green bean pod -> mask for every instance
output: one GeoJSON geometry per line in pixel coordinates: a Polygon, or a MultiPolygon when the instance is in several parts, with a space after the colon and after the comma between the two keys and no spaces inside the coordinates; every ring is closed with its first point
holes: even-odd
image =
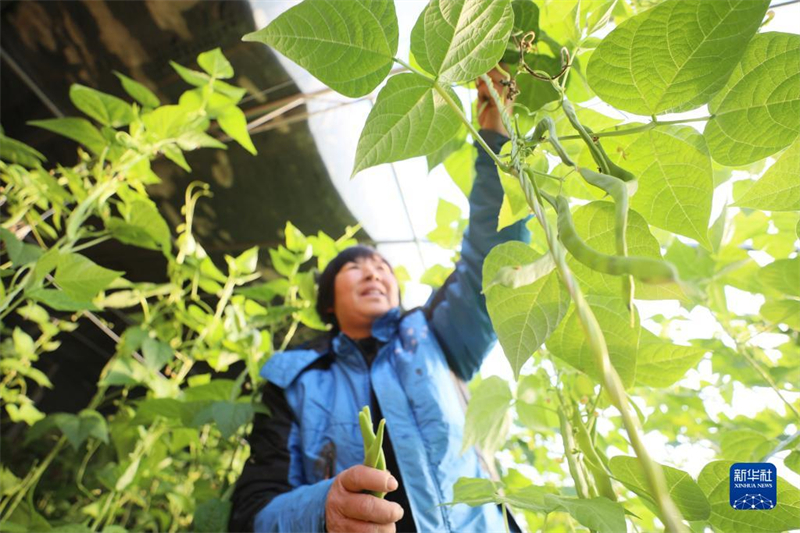
{"type": "MultiPolygon", "coordinates": [[[[628,188],[623,180],[614,176],[599,173],[587,168],[579,168],[579,173],[590,184],[603,190],[611,196],[615,204],[615,241],[617,254],[627,258],[627,229],[629,205],[628,188]]],[[[623,298],[629,310],[633,308],[634,282],[632,276],[622,279],[622,286],[623,298]]]]}
{"type": "Polygon", "coordinates": [[[575,429],[575,438],[579,448],[582,452],[597,487],[599,494],[616,502],[617,496],[613,489],[610,478],[601,459],[596,452],[595,447],[577,408],[573,408],[573,426],[575,429]]]}
{"type": "Polygon", "coordinates": [[[590,268],[599,272],[618,276],[628,275],[647,283],[663,283],[676,281],[678,277],[672,265],[665,261],[658,259],[642,257],[625,257],[603,254],[587,245],[576,232],[572,219],[567,200],[562,196],[554,197],[541,190],[541,195],[557,210],[557,225],[559,237],[567,249],[577,260],[590,268]]]}
{"type": "Polygon", "coordinates": [[[372,427],[371,413],[369,407],[365,406],[359,414],[359,420],[360,428],[364,445],[364,452],[366,456],[368,450],[375,438],[372,427]]]}
{"type": "MultiPolygon", "coordinates": [[[[595,144],[607,163],[609,168],[609,173],[613,176],[618,178],[626,182],[636,181],[636,176],[632,173],[614,163],[607,155],[600,141],[595,144]]],[[[594,133],[592,129],[587,126],[583,126],[587,133],[592,134],[594,133]]]]}
{"type": "MultiPolygon", "coordinates": [[[[373,428],[371,414],[369,407],[365,406],[359,413],[359,421],[364,447],[365,457],[363,465],[381,470],[386,470],[386,464],[385,455],[382,447],[385,430],[385,418],[379,422],[377,434],[373,432],[373,428]]],[[[385,493],[381,492],[365,491],[379,498],[384,498],[385,493]]]]}
{"type": "Polygon", "coordinates": [[[591,154],[603,174],[610,174],[608,158],[605,153],[594,141],[587,130],[582,125],[578,119],[574,107],[570,101],[564,98],[562,102],[562,108],[568,120],[586,144],[589,149],[591,154]]]}
{"type": "Polygon", "coordinates": [[[382,451],[382,446],[385,424],[385,420],[382,419],[379,424],[377,433],[367,451],[365,458],[364,464],[375,469],[378,462],[378,458],[382,451]]]}
{"type": "Polygon", "coordinates": [[[533,132],[532,137],[534,141],[539,142],[544,136],[546,130],[549,134],[549,141],[564,164],[574,167],[575,163],[571,159],[559,141],[555,125],[553,121],[550,117],[545,117],[537,124],[533,132]]]}

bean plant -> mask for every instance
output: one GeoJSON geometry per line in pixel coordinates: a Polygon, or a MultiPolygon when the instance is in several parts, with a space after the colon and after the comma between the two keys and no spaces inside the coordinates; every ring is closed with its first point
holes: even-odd
{"type": "MultiPolygon", "coordinates": [[[[490,453],[505,447],[498,480],[460,479],[452,505],[506,504],[518,511],[533,531],[674,531],[766,532],[800,529],[800,490],[779,478],[777,507],[767,512],[737,512],[728,503],[728,471],[733,462],[766,461],[781,453],[786,467],[800,473],[797,385],[800,381],[800,259],[797,255],[800,159],[800,35],[767,31],[769,1],[641,0],[430,0],[411,29],[409,57],[398,57],[399,29],[394,3],[382,0],[304,0],[243,40],[267,44],[343,95],[357,98],[379,89],[358,143],[352,174],[377,165],[425,155],[431,167],[443,162],[460,189],[469,194],[474,141],[494,159],[505,193],[498,228],[531,217],[532,243],[509,242],[492,249],[483,266],[483,288],[489,313],[516,383],[493,377],[474,383],[463,443],[490,453]],[[482,140],[454,88],[471,86],[480,76],[491,89],[510,139],[498,155],[482,140]],[[673,449],[688,443],[711,454],[698,476],[653,460],[646,439],[656,433],[666,437],[673,449]],[[727,404],[747,388],[762,392],[774,405],[754,418],[709,413],[702,397],[714,394],[727,404]],[[689,313],[710,315],[715,328],[706,338],[674,342],[670,335],[689,313]],[[681,310],[671,315],[651,313],[644,328],[640,308],[653,309],[653,300],[681,310]],[[763,303],[758,311],[737,311],[731,303],[737,294],[763,303]],[[504,77],[499,91],[485,74],[495,67],[504,77]],[[711,209],[714,197],[727,201],[723,209],[711,209]]],[[[457,209],[443,202],[431,238],[450,247],[464,226],[457,209]]]]}
{"type": "Polygon", "coordinates": [[[58,118],[31,122],[80,144],[76,166],[48,165],[42,153],[11,138],[0,136],[3,218],[0,230],[0,367],[2,371],[3,433],[2,498],[0,502],[0,526],[3,531],[214,531],[225,531],[233,485],[250,451],[244,437],[254,413],[264,409],[258,396],[259,368],[274,351],[286,348],[300,326],[325,329],[315,313],[314,268],[321,268],[342,249],[355,243],[351,227],[338,241],[322,233],[307,237],[289,222],[285,227],[285,244],[268,251],[274,271],[266,281],[257,267],[259,249],[251,248],[215,264],[195,237],[193,222],[197,205],[213,193],[206,183],[192,183],[186,190],[181,222],[175,235],[147,193],[147,186],[160,181],[150,164],[163,156],[189,172],[185,151],[228,148],[209,133],[213,123],[250,153],[255,153],[239,103],[246,91],[225,81],[235,74],[219,48],[198,55],[199,71],[172,63],[179,76],[190,85],[176,104],[163,104],[149,88],[120,73],[116,74],[132,102],[78,84],[70,88],[71,101],[87,118],[58,118]],[[95,394],[79,413],[41,413],[33,398],[53,383],[35,364],[40,359],[58,356],[61,335],[79,326],[102,328],[117,344],[100,373],[95,394]],[[162,254],[167,267],[161,283],[133,282],[90,259],[91,248],[109,239],[162,254]],[[118,330],[105,320],[122,311],[128,328],[118,330]]]}

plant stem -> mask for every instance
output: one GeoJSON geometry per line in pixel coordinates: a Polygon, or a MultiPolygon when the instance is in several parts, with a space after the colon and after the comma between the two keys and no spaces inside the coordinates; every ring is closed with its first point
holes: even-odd
{"type": "Polygon", "coordinates": [[[718,319],[718,322],[726,334],[733,339],[736,346],[736,353],[740,353],[745,360],[764,380],[767,384],[776,394],[792,413],[796,419],[800,422],[800,413],[794,405],[789,400],[785,398],[780,389],[770,375],[763,369],[761,364],[757,361],[750,352],[750,347],[746,345],[751,339],[764,332],[766,329],[759,332],[742,341],[737,340],[736,336],[729,331],[726,327],[722,325],[722,321],[718,319]]]}
{"type": "Polygon", "coordinates": [[[83,478],[89,461],[100,445],[101,440],[94,440],[88,447],[87,453],[86,453],[76,474],[76,485],[86,496],[91,498],[92,496],[91,492],[83,485],[83,478]]]}
{"type": "Polygon", "coordinates": [[[91,527],[91,531],[96,531],[100,525],[102,521],[109,509],[113,500],[117,497],[117,491],[112,491],[108,496],[104,503],[102,508],[95,521],[91,527]]]}
{"type": "Polygon", "coordinates": [[[782,451],[790,447],[795,445],[800,439],[800,429],[794,435],[789,437],[786,439],[764,456],[760,462],[767,462],[769,458],[782,451]]]}
{"type": "Polygon", "coordinates": [[[560,391],[556,389],[561,405],[558,410],[558,414],[560,423],[560,430],[562,438],[565,456],[567,460],[569,470],[575,484],[576,491],[579,497],[585,499],[589,498],[589,493],[587,483],[574,452],[576,448],[570,424],[564,410],[565,408],[560,391]]]}
{"type": "Polygon", "coordinates": [[[448,93],[440,86],[438,82],[433,83],[434,88],[457,115],[466,126],[473,137],[493,160],[498,167],[505,172],[509,172],[509,167],[503,162],[499,158],[483,139],[478,132],[464,114],[460,105],[456,103],[448,93]]]}
{"type": "Polygon", "coordinates": [[[299,325],[299,320],[295,319],[292,323],[284,338],[278,351],[282,352],[286,350],[297,329],[299,325]]]}
{"type": "Polygon", "coordinates": [[[77,252],[96,245],[111,239],[111,235],[104,235],[76,246],[72,247],[72,252],[77,252]]]}
{"type": "Polygon", "coordinates": [[[506,533],[510,533],[510,530],[508,518],[508,512],[505,503],[501,504],[503,515],[505,531],[506,533]]]}
{"type": "MultiPolygon", "coordinates": [[[[613,130],[609,131],[592,133],[591,136],[599,138],[621,136],[644,132],[659,126],[661,126],[706,121],[710,120],[714,116],[706,116],[694,118],[680,119],[668,121],[660,121],[654,120],[646,124],[640,126],[623,129],[625,126],[618,126],[613,130]]],[[[582,140],[581,135],[568,135],[559,137],[559,141],[570,140],[582,140]]]]}
{"type": "Polygon", "coordinates": [[[737,350],[745,359],[761,376],[774,391],[780,399],[788,408],[793,414],[798,421],[800,421],[800,414],[793,404],[786,399],[783,395],[775,382],[772,378],[753,357],[749,352],[749,348],[745,346],[741,346],[737,344],[737,350]]]}
{"type": "Polygon", "coordinates": [[[435,80],[434,77],[420,70],[415,68],[408,63],[399,58],[395,57],[393,59],[394,61],[410,71],[410,72],[426,78],[430,80],[435,80]]]}

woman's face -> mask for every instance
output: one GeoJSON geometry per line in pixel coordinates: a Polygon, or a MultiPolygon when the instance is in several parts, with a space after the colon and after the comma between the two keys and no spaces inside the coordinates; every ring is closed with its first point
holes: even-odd
{"type": "Polygon", "coordinates": [[[397,281],[388,263],[379,254],[367,257],[363,257],[347,263],[337,273],[334,283],[334,311],[341,331],[348,332],[355,328],[362,329],[371,326],[372,322],[399,304],[399,291],[397,281]]]}

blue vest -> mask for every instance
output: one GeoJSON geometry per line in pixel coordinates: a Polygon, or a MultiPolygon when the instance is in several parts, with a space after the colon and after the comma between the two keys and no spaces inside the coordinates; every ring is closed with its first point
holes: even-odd
{"type": "Polygon", "coordinates": [[[358,411],[370,402],[370,393],[373,388],[387,425],[418,531],[498,532],[504,530],[501,512],[496,506],[470,507],[466,505],[444,506],[453,499],[453,484],[461,477],[486,477],[480,468],[476,451],[470,447],[461,454],[464,414],[448,363],[422,312],[418,310],[402,316],[397,307],[375,322],[372,335],[383,343],[370,369],[352,340],[342,334],[335,337],[331,347],[334,355],[332,363],[315,369],[314,363],[326,354],[311,350],[297,350],[276,354],[263,367],[260,375],[284,390],[289,404],[302,425],[293,427],[289,442],[291,456],[290,482],[294,487],[319,485],[318,490],[294,491],[275,498],[256,518],[256,531],[281,531],[284,502],[308,514],[323,513],[302,525],[293,522],[290,527],[311,527],[306,531],[322,531],[325,499],[330,482],[325,479],[363,461],[363,446],[358,421],[358,411]]]}

